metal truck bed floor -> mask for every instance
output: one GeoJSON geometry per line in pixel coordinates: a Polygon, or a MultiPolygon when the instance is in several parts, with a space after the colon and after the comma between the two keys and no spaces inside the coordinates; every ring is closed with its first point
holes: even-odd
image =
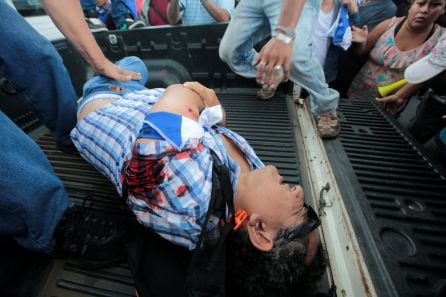
{"type": "MultiPolygon", "coordinates": [[[[294,134],[286,101],[283,97],[267,102],[260,102],[255,100],[254,92],[250,94],[237,95],[233,93],[222,93],[218,94],[228,114],[228,126],[243,135],[250,142],[261,158],[267,164],[275,164],[288,183],[299,183],[299,175],[297,153],[295,149],[294,134]]],[[[58,296],[62,297],[79,296],[111,296],[116,297],[135,296],[131,275],[126,263],[113,268],[93,271],[84,268],[75,261],[67,260],[57,260],[52,263],[51,270],[39,296],[58,296]]],[[[125,204],[117,197],[113,186],[98,172],[89,165],[77,154],[71,155],[63,153],[57,150],[52,137],[46,135],[36,140],[48,157],[58,175],[64,182],[70,197],[74,202],[79,204],[87,196],[91,196],[95,201],[93,208],[99,211],[116,214],[125,212],[125,204]]]]}
{"type": "Polygon", "coordinates": [[[340,137],[324,143],[351,219],[373,281],[379,296],[400,296],[409,297],[446,296],[446,180],[412,143],[411,137],[400,129],[398,123],[388,117],[370,102],[342,101],[339,108],[342,129],[340,137]]]}

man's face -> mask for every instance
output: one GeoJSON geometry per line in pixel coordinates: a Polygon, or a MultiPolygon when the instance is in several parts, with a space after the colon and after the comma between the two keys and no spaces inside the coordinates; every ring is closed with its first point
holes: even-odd
{"type": "Polygon", "coordinates": [[[285,183],[283,178],[274,166],[268,166],[251,172],[250,181],[251,194],[255,197],[257,211],[262,214],[265,221],[269,226],[278,230],[291,228],[306,222],[307,217],[306,215],[307,211],[304,206],[304,194],[301,186],[291,186],[285,183]]]}

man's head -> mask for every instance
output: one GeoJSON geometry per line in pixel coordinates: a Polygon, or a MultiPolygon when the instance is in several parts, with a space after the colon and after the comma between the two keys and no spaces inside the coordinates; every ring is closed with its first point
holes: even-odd
{"type": "Polygon", "coordinates": [[[246,231],[253,246],[260,251],[264,252],[268,252],[272,250],[274,246],[284,242],[284,240],[291,240],[297,237],[302,237],[307,235],[313,230],[307,229],[305,234],[297,234],[296,232],[303,232],[302,227],[312,223],[314,229],[318,226],[315,221],[319,222],[314,212],[308,211],[308,207],[304,203],[304,194],[301,186],[291,186],[285,183],[283,178],[274,166],[266,166],[266,167],[252,171],[247,174],[240,177],[239,184],[236,195],[235,206],[236,210],[243,209],[248,213],[248,218],[242,228],[246,231]]]}
{"type": "Polygon", "coordinates": [[[310,297],[316,294],[317,284],[325,270],[325,258],[322,253],[322,249],[315,245],[314,254],[310,256],[312,261],[307,260],[310,253],[309,246],[317,242],[315,235],[296,239],[292,241],[286,241],[284,244],[276,245],[268,252],[264,252],[260,251],[253,246],[248,236],[247,232],[232,232],[227,241],[226,267],[227,289],[227,296],[273,297],[300,296],[310,297]]]}
{"type": "Polygon", "coordinates": [[[283,296],[297,288],[301,289],[314,283],[314,279],[319,279],[323,271],[320,257],[314,257],[318,252],[318,241],[314,229],[319,226],[319,219],[314,211],[304,204],[304,195],[302,187],[285,184],[283,178],[274,166],[269,166],[250,172],[245,176],[241,176],[235,202],[235,209],[243,209],[247,211],[248,217],[239,232],[233,232],[228,242],[228,274],[233,273],[230,277],[228,286],[235,290],[241,290],[240,294],[246,294],[250,296],[272,296],[273,292],[275,296],[283,296]],[[314,265],[320,267],[315,270],[314,265]]]}

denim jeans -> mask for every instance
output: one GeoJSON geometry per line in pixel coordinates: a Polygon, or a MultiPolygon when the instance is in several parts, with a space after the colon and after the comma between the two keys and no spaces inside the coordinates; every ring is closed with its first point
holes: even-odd
{"type": "Polygon", "coordinates": [[[51,253],[53,246],[53,233],[60,219],[68,206],[68,197],[62,182],[57,177],[47,159],[36,143],[32,140],[5,115],[0,111],[0,173],[2,180],[0,187],[0,235],[13,237],[21,246],[38,252],[51,253]]]}
{"type": "Polygon", "coordinates": [[[79,109],[83,107],[86,103],[90,103],[91,98],[96,94],[107,94],[122,95],[129,91],[135,91],[144,89],[148,79],[148,71],[146,65],[140,58],[133,56],[128,56],[114,63],[123,69],[139,73],[141,74],[141,80],[132,80],[125,82],[117,81],[101,75],[93,77],[84,84],[83,91],[83,100],[80,102],[79,109]]]}
{"type": "MultiPolygon", "coordinates": [[[[257,68],[251,64],[258,53],[252,48],[271,34],[277,25],[282,4],[282,0],[250,0],[248,1],[240,1],[234,12],[220,45],[219,52],[221,59],[226,62],[233,71],[242,76],[252,78],[256,76],[257,68]]],[[[330,88],[326,84],[322,67],[312,52],[312,43],[313,27],[318,18],[320,0],[307,0],[301,13],[299,21],[295,31],[296,37],[293,47],[291,66],[291,80],[306,90],[310,95],[312,113],[320,114],[336,108],[339,100],[339,92],[330,88]]]]}
{"type": "MultiPolygon", "coordinates": [[[[26,248],[41,252],[51,253],[53,244],[53,233],[57,224],[67,207],[68,197],[62,182],[57,178],[47,159],[36,143],[25,134],[4,114],[0,111],[0,175],[2,179],[0,186],[0,235],[12,236],[20,244],[26,248]]],[[[36,113],[54,134],[58,142],[65,144],[72,143],[68,133],[74,127],[76,120],[76,96],[68,74],[59,55],[50,42],[39,34],[14,10],[2,0],[0,1],[0,77],[6,77],[13,83],[16,88],[31,105],[36,113]]]]}
{"type": "Polygon", "coordinates": [[[0,76],[9,79],[16,89],[30,105],[35,113],[54,134],[56,141],[62,144],[71,144],[69,134],[76,122],[76,95],[67,71],[60,56],[50,42],[34,30],[17,12],[0,0],[0,76]]]}

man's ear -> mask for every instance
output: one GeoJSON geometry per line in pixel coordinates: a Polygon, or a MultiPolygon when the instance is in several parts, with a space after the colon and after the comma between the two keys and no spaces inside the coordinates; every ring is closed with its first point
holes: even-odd
{"type": "Polygon", "coordinates": [[[249,219],[247,225],[247,229],[248,235],[252,244],[259,250],[263,252],[267,252],[271,251],[274,245],[274,241],[271,232],[266,230],[265,229],[262,222],[260,218],[257,214],[254,213],[249,216],[249,219]]]}

